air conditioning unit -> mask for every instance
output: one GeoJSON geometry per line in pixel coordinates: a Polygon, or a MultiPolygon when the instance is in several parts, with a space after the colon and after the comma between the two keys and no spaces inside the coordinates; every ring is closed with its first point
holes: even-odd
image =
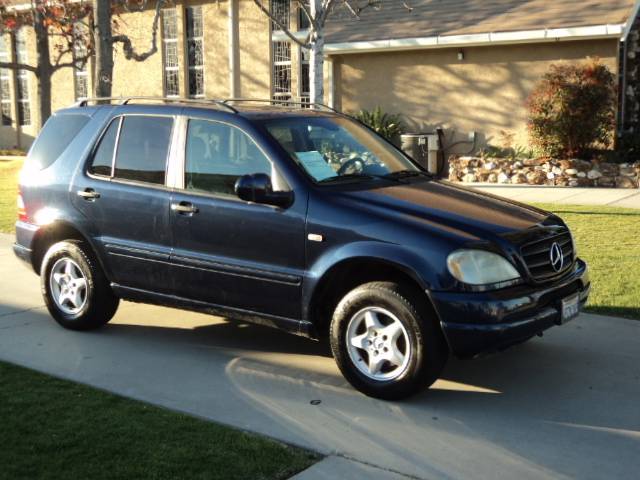
{"type": "Polygon", "coordinates": [[[401,147],[403,151],[431,173],[437,174],[439,169],[439,160],[441,148],[439,136],[436,132],[428,132],[424,133],[410,133],[401,135],[401,147]]]}

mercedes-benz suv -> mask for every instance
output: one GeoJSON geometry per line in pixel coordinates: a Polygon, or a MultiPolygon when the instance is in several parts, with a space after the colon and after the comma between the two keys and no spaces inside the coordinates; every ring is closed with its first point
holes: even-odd
{"type": "Polygon", "coordinates": [[[586,263],[578,258],[570,231],[558,216],[529,206],[491,196],[435,178],[390,143],[349,116],[321,108],[310,109],[264,102],[129,99],[116,101],[83,102],[52,115],[31,149],[20,178],[15,253],[39,273],[44,297],[51,316],[66,329],[83,330],[100,327],[113,318],[120,300],[152,303],[216,314],[229,318],[272,326],[314,339],[328,338],[337,364],[349,383],[366,394],[390,400],[405,397],[437,380],[449,355],[468,357],[509,347],[575,317],[586,301],[590,286],[586,263]]]}

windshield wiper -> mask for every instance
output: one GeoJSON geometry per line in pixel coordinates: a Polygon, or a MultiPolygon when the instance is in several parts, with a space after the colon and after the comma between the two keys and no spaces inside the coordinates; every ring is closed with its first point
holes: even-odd
{"type": "Polygon", "coordinates": [[[350,174],[345,174],[326,178],[322,180],[318,181],[318,183],[322,184],[338,182],[343,180],[364,179],[371,179],[376,177],[371,175],[358,173],[354,173],[350,174]]]}
{"type": "Polygon", "coordinates": [[[433,177],[433,174],[420,170],[399,170],[401,171],[392,172],[383,176],[386,178],[390,178],[395,179],[413,177],[418,176],[422,176],[433,177]]]}

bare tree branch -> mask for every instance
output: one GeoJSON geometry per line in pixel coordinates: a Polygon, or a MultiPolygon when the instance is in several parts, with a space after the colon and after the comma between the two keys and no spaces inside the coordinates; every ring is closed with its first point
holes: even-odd
{"type": "Polygon", "coordinates": [[[65,68],[73,67],[74,68],[82,68],[91,59],[91,55],[89,54],[84,56],[75,58],[71,61],[62,63],[57,63],[52,66],[52,73],[60,69],[65,68]]]}
{"type": "Polygon", "coordinates": [[[301,10],[303,11],[306,17],[309,21],[313,29],[316,29],[317,27],[316,21],[312,16],[309,9],[304,0],[296,0],[296,2],[301,10]]]}
{"type": "Polygon", "coordinates": [[[290,29],[282,24],[279,19],[274,16],[263,4],[261,0],[253,0],[255,4],[259,7],[261,11],[271,19],[290,39],[298,45],[306,49],[310,48],[310,44],[308,42],[308,38],[306,42],[300,41],[290,30],[290,29]]]}
{"type": "Polygon", "coordinates": [[[14,62],[0,62],[0,68],[4,68],[14,70],[26,70],[34,73],[37,74],[37,68],[34,66],[26,64],[14,62]]]}
{"type": "MultiPolygon", "coordinates": [[[[158,0],[155,9],[155,15],[153,21],[151,43],[149,49],[145,52],[140,53],[136,52],[128,35],[121,34],[112,36],[113,43],[122,43],[126,60],[134,60],[140,62],[144,61],[158,51],[157,40],[158,27],[161,14],[161,9],[164,3],[164,0],[158,0]]],[[[142,3],[146,4],[146,0],[142,3]]]]}

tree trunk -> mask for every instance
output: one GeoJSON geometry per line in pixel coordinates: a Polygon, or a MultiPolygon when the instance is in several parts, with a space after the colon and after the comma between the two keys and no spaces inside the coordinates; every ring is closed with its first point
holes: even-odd
{"type": "Polygon", "coordinates": [[[40,129],[51,115],[51,99],[52,77],[53,71],[50,59],[49,42],[49,37],[47,27],[43,24],[44,16],[40,10],[35,10],[34,21],[34,28],[36,40],[37,69],[36,76],[38,96],[39,122],[35,124],[40,129]]]}
{"type": "Polygon", "coordinates": [[[113,57],[113,42],[111,26],[111,5],[109,0],[93,0],[94,24],[95,63],[96,65],[94,83],[95,97],[110,97],[112,93],[113,68],[114,64],[113,57]]]}
{"type": "MultiPolygon", "coordinates": [[[[310,99],[311,103],[324,103],[324,85],[323,81],[324,51],[324,47],[325,41],[323,27],[325,26],[320,26],[320,29],[315,31],[311,39],[310,60],[310,66],[309,70],[310,80],[310,99]]],[[[312,18],[319,18],[322,14],[322,7],[321,0],[311,0],[310,5],[310,11],[312,18]]]]}

